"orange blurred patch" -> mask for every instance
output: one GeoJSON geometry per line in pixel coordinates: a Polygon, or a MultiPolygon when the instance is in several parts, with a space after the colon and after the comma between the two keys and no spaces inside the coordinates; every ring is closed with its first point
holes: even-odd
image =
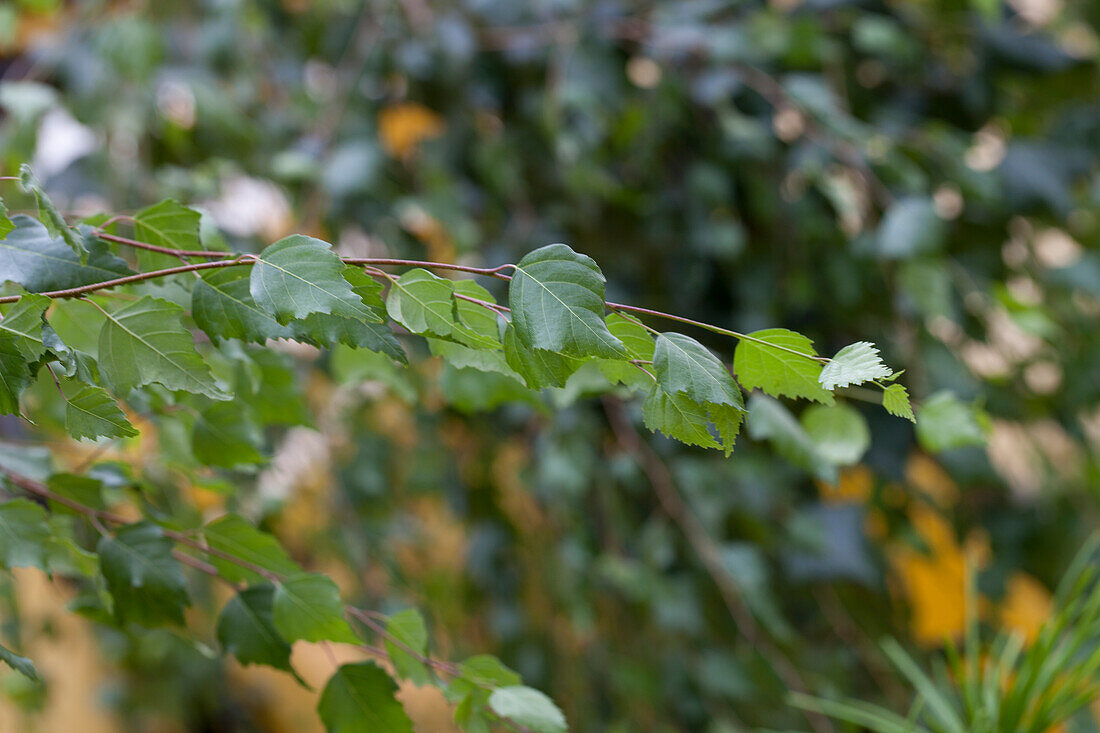
{"type": "Polygon", "coordinates": [[[445,123],[440,116],[423,105],[413,102],[404,102],[384,108],[379,114],[378,119],[379,136],[385,150],[392,156],[402,158],[415,151],[421,141],[441,136],[445,130],[445,123]]]}
{"type": "Polygon", "coordinates": [[[861,503],[870,498],[874,487],[874,476],[872,472],[867,466],[861,464],[841,470],[836,486],[820,480],[817,484],[822,500],[831,503],[861,503]]]}
{"type": "Polygon", "coordinates": [[[1000,609],[999,622],[1003,629],[1021,633],[1029,644],[1035,640],[1043,626],[1050,620],[1052,613],[1052,602],[1051,593],[1037,580],[1024,572],[1018,572],[1009,577],[1005,598],[1000,609]]]}

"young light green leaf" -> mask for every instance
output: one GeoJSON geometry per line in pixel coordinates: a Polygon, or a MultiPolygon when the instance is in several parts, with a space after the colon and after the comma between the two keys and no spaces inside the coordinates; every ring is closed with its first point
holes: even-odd
{"type": "Polygon", "coordinates": [[[102,536],[97,546],[102,572],[114,602],[115,616],[123,623],[131,622],[144,626],[156,626],[166,621],[176,624],[184,624],[183,610],[189,603],[182,569],[172,554],[173,542],[165,536],[159,527],[149,522],[142,522],[120,528],[114,537],[102,536]]]}
{"type": "Polygon", "coordinates": [[[889,376],[893,372],[882,361],[877,348],[872,343],[860,341],[849,345],[840,350],[822,369],[818,379],[819,383],[826,389],[831,390],[889,376]]]}
{"type": "Polygon", "coordinates": [[[430,683],[432,678],[425,664],[409,650],[423,657],[427,655],[428,641],[428,633],[422,615],[414,608],[409,608],[394,614],[387,620],[386,629],[388,637],[385,642],[387,654],[397,674],[421,686],[430,683]]]}
{"type": "Polygon", "coordinates": [[[486,303],[495,304],[496,300],[489,291],[473,280],[458,280],[453,282],[454,296],[453,301],[454,315],[457,322],[464,327],[455,333],[455,337],[467,347],[482,349],[499,349],[501,345],[500,317],[497,312],[486,306],[463,298],[473,298],[486,303]]]}
{"type": "Polygon", "coordinates": [[[580,358],[595,356],[621,359],[626,353],[624,346],[609,330],[604,320],[604,276],[592,258],[577,253],[565,244],[552,244],[530,252],[519,262],[510,284],[509,301],[512,313],[512,323],[521,341],[531,349],[549,351],[580,358]]]}
{"type": "Polygon", "coordinates": [[[830,462],[819,452],[815,443],[795,417],[778,401],[759,394],[752,396],[749,401],[748,428],[749,435],[756,440],[767,439],[773,444],[778,453],[793,464],[806,470],[821,480],[835,483],[837,475],[836,466],[830,462]]]}
{"type": "Polygon", "coordinates": [[[113,313],[109,313],[100,333],[98,350],[100,366],[115,394],[125,395],[134,387],[157,383],[169,389],[203,394],[214,399],[228,399],[228,395],[219,388],[211,375],[209,367],[195,349],[191,334],[180,324],[181,307],[166,300],[146,296],[113,313]]]}
{"type": "Polygon", "coordinates": [[[734,370],[741,384],[748,389],[758,388],[770,395],[809,399],[828,404],[834,403],[833,395],[817,382],[822,369],[821,363],[815,359],[816,353],[810,340],[804,335],[782,328],[763,330],[748,334],[749,338],[743,339],[737,344],[734,357],[734,370]]]}
{"type": "Polygon", "coordinates": [[[318,712],[328,733],[413,733],[412,723],[401,704],[395,697],[398,688],[395,682],[380,668],[371,661],[342,665],[328,681],[318,704],[318,712]]]}
{"type": "MultiPolygon", "coordinates": [[[[240,515],[227,514],[207,524],[203,530],[203,536],[208,546],[220,553],[232,556],[276,576],[285,577],[302,575],[303,571],[300,565],[291,559],[275,537],[258,529],[240,515]]],[[[212,554],[209,560],[218,570],[220,575],[233,582],[259,583],[267,578],[262,574],[212,554]]]]}
{"type": "Polygon", "coordinates": [[[871,438],[870,431],[863,416],[850,406],[838,403],[830,406],[822,405],[814,405],[804,410],[800,418],[804,429],[815,445],[818,453],[829,462],[843,466],[857,463],[870,445],[871,438]]]}
{"type": "Polygon", "coordinates": [[[633,318],[629,318],[618,313],[611,313],[604,319],[609,331],[622,342],[629,358],[647,361],[653,361],[656,344],[654,338],[642,324],[633,318]]]}
{"type": "Polygon", "coordinates": [[[4,311],[0,326],[0,333],[10,334],[14,339],[20,352],[27,362],[35,362],[45,354],[46,348],[43,339],[44,315],[51,302],[49,297],[25,292],[17,301],[4,311]]]}
{"type": "Polygon", "coordinates": [[[89,253],[83,237],[71,229],[60,212],[33,175],[29,166],[23,165],[20,170],[20,179],[23,189],[34,196],[39,210],[39,216],[51,235],[60,238],[72,251],[78,258],[81,265],[87,263],[89,253]]]}
{"type": "Polygon", "coordinates": [[[102,437],[115,438],[136,436],[138,432],[132,425],[113,397],[103,388],[93,385],[84,385],[75,395],[67,398],[65,424],[69,435],[78,440],[85,438],[94,439],[102,437]]]}
{"type": "Polygon", "coordinates": [[[885,387],[883,398],[883,406],[890,414],[907,419],[915,423],[916,419],[911,405],[907,389],[901,383],[895,383],[885,387]]]}
{"type": "Polygon", "coordinates": [[[344,609],[337,585],[326,576],[318,574],[298,574],[277,583],[273,608],[273,620],[275,627],[288,643],[303,639],[307,641],[322,641],[326,640],[356,644],[361,643],[344,618],[344,609]]]}
{"type": "Polygon", "coordinates": [[[206,465],[230,468],[241,465],[261,463],[267,459],[258,449],[263,439],[259,427],[254,424],[247,409],[236,402],[216,402],[203,410],[195,420],[192,430],[192,449],[196,459],[206,465]]]}
{"type": "Polygon", "coordinates": [[[95,240],[88,243],[90,255],[85,263],[61,240],[51,236],[41,223],[23,214],[12,218],[15,228],[4,238],[0,240],[0,281],[9,281],[17,283],[30,292],[41,292],[71,288],[110,280],[134,273],[124,261],[110,253],[102,242],[95,240]]]}
{"type": "Polygon", "coordinates": [[[918,410],[917,437],[921,445],[930,452],[937,452],[945,450],[970,446],[980,446],[986,443],[988,428],[988,419],[983,412],[976,407],[962,402],[950,391],[941,391],[928,398],[918,410]]]}
{"type": "MultiPolygon", "coordinates": [[[[201,250],[200,225],[201,215],[196,211],[183,206],[174,200],[167,199],[140,211],[134,217],[134,227],[137,240],[164,248],[182,250],[201,250]]],[[[140,267],[145,271],[168,268],[179,264],[179,260],[171,255],[138,248],[137,254],[140,267]]]]}
{"type": "Polygon", "coordinates": [[[567,729],[567,722],[562,712],[550,698],[538,690],[524,686],[510,686],[494,689],[489,698],[489,705],[496,714],[514,723],[528,728],[536,733],[564,733],[567,729]]]}
{"type": "Polygon", "coordinates": [[[25,677],[34,682],[40,682],[40,677],[33,663],[30,659],[17,654],[0,644],[0,660],[25,677]]]}
{"type": "Polygon", "coordinates": [[[42,570],[47,570],[46,555],[50,534],[46,521],[46,512],[39,504],[24,498],[19,498],[0,504],[0,566],[9,569],[15,567],[36,567],[42,570]]]}
{"type": "Polygon", "coordinates": [[[743,411],[744,405],[740,390],[723,364],[712,353],[696,340],[678,333],[664,333],[657,337],[653,359],[653,368],[659,384],[666,393],[681,394],[700,404],[727,405],[743,411]]]}
{"type": "Polygon", "coordinates": [[[270,245],[262,251],[252,270],[250,278],[250,292],[255,302],[262,308],[273,314],[278,322],[285,325],[292,320],[304,318],[314,313],[330,314],[369,323],[381,323],[381,317],[364,303],[343,275],[344,265],[326,242],[302,235],[292,235],[270,245]]]}
{"type": "Polygon", "coordinates": [[[386,303],[388,313],[392,319],[414,334],[452,339],[460,333],[477,335],[457,321],[454,298],[454,284],[449,280],[438,277],[424,269],[417,268],[403,274],[393,282],[386,303]]]}
{"type": "Polygon", "coordinates": [[[196,324],[217,344],[224,339],[234,338],[263,345],[268,339],[290,339],[296,334],[292,326],[280,324],[269,312],[257,306],[250,292],[250,273],[246,267],[224,267],[205,271],[192,289],[191,312],[196,324]]]}
{"type": "Polygon", "coordinates": [[[278,633],[274,626],[272,616],[273,609],[274,587],[267,582],[240,590],[222,609],[217,624],[217,638],[224,652],[231,654],[243,665],[257,664],[266,665],[286,671],[293,672],[290,662],[291,647],[278,633]]]}

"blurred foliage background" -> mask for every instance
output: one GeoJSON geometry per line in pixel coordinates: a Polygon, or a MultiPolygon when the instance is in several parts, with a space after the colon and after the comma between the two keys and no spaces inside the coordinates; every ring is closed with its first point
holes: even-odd
{"type": "MultiPolygon", "coordinates": [[[[441,657],[491,651],[558,702],[577,731],[735,731],[757,727],[804,729],[808,721],[784,702],[789,689],[874,700],[903,712],[912,695],[877,647],[884,634],[931,654],[963,632],[966,567],[976,568],[982,620],[1032,637],[1050,614],[1050,590],[1098,520],[1100,431],[1100,4],[1062,0],[559,0],[199,1],[11,0],[0,4],[0,173],[28,162],[72,215],[135,210],[169,195],[203,210],[207,235],[258,245],[295,231],[319,236],[350,256],[392,256],[494,265],[555,240],[595,257],[608,277],[608,297],[744,330],[783,325],[810,335],[823,354],[860,339],[877,342],[929,416],[982,406],[976,417],[916,427],[866,406],[869,446],[844,452],[838,474],[744,435],[731,459],[633,432],[638,405],[587,399],[584,378],[542,397],[505,379],[424,359],[407,372],[359,352],[276,348],[271,377],[285,380],[286,403],[262,406],[295,427],[271,436],[273,461],[241,490],[177,464],[178,438],[143,425],[143,438],[88,448],[41,429],[74,469],[94,462],[154,478],[211,517],[230,504],[262,520],[300,560],[332,574],[352,596],[381,611],[415,604],[425,611],[441,657]]],[[[39,689],[8,672],[0,676],[0,731],[314,731],[314,693],[266,670],[244,669],[171,631],[132,640],[64,613],[69,591],[31,570],[3,583],[0,631],[36,659],[49,684],[39,689]]],[[[449,730],[449,711],[435,692],[403,689],[422,731],[449,730]]],[[[294,661],[308,682],[321,683],[332,665],[318,650],[299,644],[294,661]]],[[[191,610],[194,628],[210,629],[220,590],[191,610]]],[[[31,436],[13,419],[2,427],[12,445],[31,436]]],[[[1097,730],[1087,710],[1069,728],[1097,730]]],[[[728,359],[731,343],[703,339],[728,359]]]]}

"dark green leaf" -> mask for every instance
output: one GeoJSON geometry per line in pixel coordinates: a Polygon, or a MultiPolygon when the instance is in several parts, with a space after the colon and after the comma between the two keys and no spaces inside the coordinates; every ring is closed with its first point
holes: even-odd
{"type": "Polygon", "coordinates": [[[156,626],[166,622],[184,624],[183,610],[189,603],[182,569],[172,553],[174,543],[164,535],[159,527],[148,521],[120,528],[114,537],[102,537],[97,548],[103,574],[110,592],[114,599],[115,615],[123,623],[131,622],[144,626],[156,626]]]}
{"type": "Polygon", "coordinates": [[[503,345],[506,362],[513,370],[523,378],[529,388],[540,389],[546,387],[564,387],[567,380],[582,364],[584,360],[550,351],[529,348],[518,336],[513,325],[508,325],[503,338],[503,345]]]}
{"type": "Polygon", "coordinates": [[[371,662],[342,665],[327,683],[318,705],[318,711],[328,733],[413,733],[413,727],[410,719],[394,696],[398,689],[396,683],[380,668],[371,662]]]}
{"type": "Polygon", "coordinates": [[[20,498],[0,504],[0,566],[5,568],[22,567],[36,567],[42,570],[47,570],[46,555],[50,534],[46,521],[46,512],[40,505],[28,499],[20,498]]]}
{"type": "Polygon", "coordinates": [[[18,283],[30,292],[42,292],[72,288],[113,279],[133,273],[124,261],[111,254],[103,243],[96,240],[88,243],[89,255],[86,265],[62,240],[52,237],[38,221],[21,214],[11,219],[16,228],[0,241],[0,279],[18,283]]]}
{"type": "Polygon", "coordinates": [[[592,258],[577,253],[565,244],[552,244],[530,252],[520,261],[510,284],[509,301],[512,312],[512,323],[520,340],[530,349],[557,352],[574,357],[596,356],[619,359],[626,354],[623,344],[611,334],[604,320],[604,276],[592,258]]]}
{"type": "Polygon", "coordinates": [[[250,292],[256,303],[273,315],[279,323],[285,324],[292,320],[304,318],[314,313],[328,314],[357,320],[367,323],[380,323],[382,319],[377,313],[366,305],[343,275],[344,265],[326,242],[301,235],[292,235],[270,245],[264,249],[254,266],[250,278],[250,292]]]}
{"type": "Polygon", "coordinates": [[[233,654],[242,665],[261,664],[287,671],[293,671],[290,662],[291,647],[279,634],[275,628],[272,619],[274,588],[271,584],[264,583],[243,589],[224,606],[217,623],[217,638],[225,653],[233,654]]]}
{"type": "Polygon", "coordinates": [[[6,309],[0,322],[0,333],[7,333],[13,337],[20,352],[27,362],[34,362],[43,356],[46,350],[43,331],[44,323],[44,315],[51,302],[50,298],[40,295],[27,293],[22,295],[17,302],[6,309]]]}
{"type": "Polygon", "coordinates": [[[250,271],[244,266],[208,269],[195,284],[192,293],[192,315],[197,325],[216,343],[223,339],[232,338],[262,344],[269,339],[289,339],[295,335],[292,326],[281,324],[268,312],[257,305],[250,292],[250,271]]]}

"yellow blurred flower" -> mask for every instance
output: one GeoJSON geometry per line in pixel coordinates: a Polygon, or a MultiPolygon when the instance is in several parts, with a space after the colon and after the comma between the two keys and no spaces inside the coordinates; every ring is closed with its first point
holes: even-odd
{"type": "Polygon", "coordinates": [[[1009,577],[1005,599],[1000,609],[999,622],[1003,629],[1022,633],[1029,644],[1035,640],[1043,626],[1052,616],[1052,599],[1048,590],[1036,579],[1026,573],[1018,572],[1009,577]]]}
{"type": "Polygon", "coordinates": [[[872,471],[866,466],[861,464],[841,470],[836,486],[820,480],[817,485],[822,499],[830,503],[862,503],[870,497],[874,486],[874,477],[872,471]]]}
{"type": "Polygon", "coordinates": [[[445,127],[443,119],[437,114],[423,105],[411,102],[405,102],[384,108],[379,114],[378,120],[379,136],[385,150],[394,157],[404,157],[415,150],[417,145],[424,140],[437,137],[443,134],[445,127]]]}
{"type": "Polygon", "coordinates": [[[938,645],[946,638],[958,638],[965,631],[967,566],[977,567],[989,558],[988,539],[979,533],[968,537],[964,547],[959,544],[949,523],[938,511],[926,505],[915,505],[909,512],[911,525],[930,550],[927,554],[909,546],[900,545],[888,550],[888,558],[911,609],[911,633],[917,643],[930,646],[938,645]]]}

